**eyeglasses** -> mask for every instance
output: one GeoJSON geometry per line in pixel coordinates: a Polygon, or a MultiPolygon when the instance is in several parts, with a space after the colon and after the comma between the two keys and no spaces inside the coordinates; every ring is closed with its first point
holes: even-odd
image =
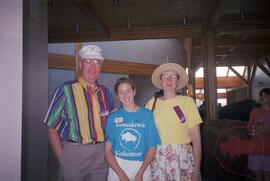
{"type": "Polygon", "coordinates": [[[179,75],[174,75],[176,74],[170,75],[166,74],[162,74],[160,77],[161,80],[178,80],[179,79],[179,75]]]}
{"type": "Polygon", "coordinates": [[[96,65],[100,66],[101,65],[103,61],[98,59],[84,59],[82,60],[88,63],[94,63],[96,65]]]}

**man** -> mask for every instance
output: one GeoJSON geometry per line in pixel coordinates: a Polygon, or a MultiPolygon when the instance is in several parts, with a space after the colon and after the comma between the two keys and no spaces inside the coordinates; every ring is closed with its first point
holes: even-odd
{"type": "Polygon", "coordinates": [[[46,116],[44,122],[48,127],[48,136],[55,155],[59,162],[59,181],[101,181],[106,180],[107,176],[108,168],[104,158],[104,147],[105,135],[104,131],[106,119],[109,113],[114,107],[111,93],[108,89],[97,82],[101,69],[104,58],[102,56],[100,47],[93,45],[84,46],[79,52],[80,60],[79,64],[81,72],[80,76],[77,81],[69,81],[60,86],[55,93],[46,116]]]}

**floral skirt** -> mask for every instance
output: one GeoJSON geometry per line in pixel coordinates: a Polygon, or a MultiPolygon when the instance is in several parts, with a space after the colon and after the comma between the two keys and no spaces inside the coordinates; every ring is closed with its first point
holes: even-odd
{"type": "Polygon", "coordinates": [[[151,173],[152,181],[190,181],[191,179],[192,174],[194,166],[194,162],[192,149],[191,145],[187,144],[161,144],[163,145],[158,145],[157,148],[156,154],[152,161],[150,166],[151,170],[151,173]]]}

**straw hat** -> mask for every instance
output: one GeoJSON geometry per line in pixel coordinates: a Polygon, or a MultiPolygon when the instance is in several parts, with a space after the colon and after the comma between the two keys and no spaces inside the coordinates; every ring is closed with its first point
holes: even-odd
{"type": "Polygon", "coordinates": [[[188,84],[188,76],[184,68],[178,64],[174,63],[164,63],[157,67],[152,74],[152,82],[154,86],[160,89],[162,89],[161,84],[160,75],[161,77],[162,73],[169,71],[173,71],[177,73],[180,77],[177,83],[177,87],[178,89],[182,88],[188,84]]]}

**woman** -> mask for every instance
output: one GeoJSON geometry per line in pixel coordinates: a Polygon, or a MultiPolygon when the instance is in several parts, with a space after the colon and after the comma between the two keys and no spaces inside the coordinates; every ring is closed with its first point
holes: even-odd
{"type": "Polygon", "coordinates": [[[110,167],[108,177],[108,181],[123,181],[127,180],[146,181],[150,181],[151,177],[151,173],[149,165],[155,153],[157,144],[160,144],[160,140],[153,118],[152,112],[147,109],[137,106],[134,102],[134,97],[136,94],[135,84],[130,79],[124,78],[120,78],[115,85],[115,91],[123,106],[118,112],[113,112],[109,117],[106,124],[106,130],[108,138],[105,147],[105,157],[110,167]]]}
{"type": "Polygon", "coordinates": [[[202,121],[194,101],[191,97],[178,95],[175,91],[185,86],[188,82],[188,77],[183,67],[174,63],[167,63],[161,65],[155,69],[152,75],[152,82],[156,88],[163,89],[163,96],[156,98],[152,98],[146,105],[146,107],[153,110],[155,120],[158,131],[160,135],[161,145],[158,145],[155,157],[151,164],[152,174],[152,180],[175,180],[179,181],[194,180],[200,180],[201,147],[200,129],[199,125],[202,121]]]}
{"type": "Polygon", "coordinates": [[[259,96],[260,94],[260,101],[261,107],[253,109],[251,113],[249,118],[248,127],[251,131],[251,136],[250,153],[248,161],[248,168],[254,171],[255,175],[255,180],[258,181],[269,181],[270,179],[270,90],[269,88],[265,88],[260,91],[259,96]]]}

